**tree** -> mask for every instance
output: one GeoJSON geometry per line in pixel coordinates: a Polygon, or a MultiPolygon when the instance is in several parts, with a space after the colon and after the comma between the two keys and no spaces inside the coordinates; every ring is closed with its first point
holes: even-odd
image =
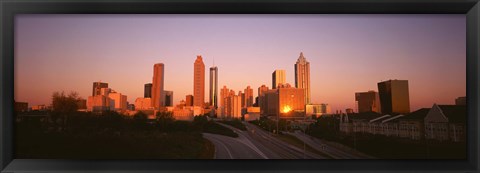
{"type": "Polygon", "coordinates": [[[71,91],[67,96],[64,91],[61,92],[54,92],[52,95],[52,108],[53,108],[51,116],[53,121],[54,121],[54,125],[56,125],[59,118],[61,118],[62,122],[61,124],[61,128],[64,129],[67,127],[67,121],[68,115],[71,115],[77,112],[78,108],[77,102],[81,99],[78,94],[77,92],[71,91]]]}
{"type": "Polygon", "coordinates": [[[175,120],[173,116],[172,112],[160,111],[161,112],[157,112],[156,117],[157,122],[160,127],[158,128],[165,130],[167,129],[169,125],[171,125],[174,121],[175,120]]]}

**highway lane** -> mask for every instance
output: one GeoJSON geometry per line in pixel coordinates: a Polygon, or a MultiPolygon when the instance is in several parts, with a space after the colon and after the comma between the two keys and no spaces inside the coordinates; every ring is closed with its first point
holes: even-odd
{"type": "Polygon", "coordinates": [[[257,151],[238,139],[226,136],[214,134],[207,133],[203,133],[203,137],[207,139],[212,142],[215,146],[215,159],[267,159],[264,155],[264,154],[258,151],[257,151]]]}
{"type": "Polygon", "coordinates": [[[299,148],[274,137],[271,133],[264,130],[252,124],[244,122],[247,128],[247,132],[242,132],[247,134],[253,140],[263,144],[266,147],[273,150],[284,159],[304,159],[302,158],[311,159],[328,159],[327,157],[318,155],[318,154],[306,151],[304,158],[303,148],[299,148]]]}
{"type": "Polygon", "coordinates": [[[342,150],[324,141],[314,137],[307,135],[300,131],[296,131],[293,133],[288,133],[296,137],[310,146],[317,150],[330,156],[335,159],[370,159],[375,158],[362,153],[361,153],[350,148],[349,150],[342,150]]]}

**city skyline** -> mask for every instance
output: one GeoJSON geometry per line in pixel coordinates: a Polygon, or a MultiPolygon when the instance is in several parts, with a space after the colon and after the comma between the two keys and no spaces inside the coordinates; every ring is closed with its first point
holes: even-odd
{"type": "MultiPolygon", "coordinates": [[[[138,32],[148,28],[147,21],[154,20],[156,16],[142,16],[122,18],[107,15],[103,17],[82,17],[73,15],[69,17],[56,17],[52,15],[22,15],[18,19],[15,78],[15,101],[26,101],[33,105],[50,103],[51,94],[56,91],[77,91],[85,100],[90,94],[92,82],[101,81],[109,84],[109,87],[128,96],[128,100],[132,105],[135,99],[144,95],[144,84],[152,81],[151,70],[152,64],[164,63],[165,90],[174,91],[174,105],[184,99],[186,95],[193,94],[193,63],[196,55],[201,55],[206,66],[210,67],[214,58],[219,69],[218,80],[218,87],[226,86],[236,92],[242,91],[248,86],[255,90],[262,85],[270,86],[271,74],[274,70],[281,69],[285,70],[287,83],[294,85],[294,65],[301,51],[310,63],[311,77],[311,103],[326,103],[332,106],[332,110],[343,110],[347,108],[355,108],[355,93],[371,90],[378,91],[376,83],[392,79],[401,79],[409,81],[411,111],[436,104],[452,104],[457,97],[465,96],[465,25],[465,18],[460,15],[392,15],[382,15],[369,18],[358,16],[307,15],[303,18],[280,15],[276,16],[256,17],[249,15],[234,15],[230,17],[238,20],[236,24],[245,28],[258,29],[250,34],[226,25],[230,23],[226,18],[209,15],[197,17],[176,15],[167,15],[174,19],[188,23],[182,25],[167,17],[158,17],[160,21],[166,21],[170,31],[156,36],[168,38],[166,42],[176,41],[162,48],[151,44],[146,45],[147,50],[127,48],[150,38],[138,32]],[[169,38],[168,34],[177,33],[172,29],[207,21],[224,29],[229,28],[233,32],[222,32],[214,34],[214,31],[187,29],[179,31],[178,38],[169,38]],[[301,37],[295,40],[292,36],[276,38],[271,34],[266,34],[265,30],[300,23],[310,26],[306,27],[283,29],[272,33],[292,32],[289,34],[301,37]],[[192,36],[196,32],[213,34],[211,41],[198,34],[199,39],[192,39],[195,44],[186,44],[186,49],[174,51],[175,45],[180,45],[179,41],[192,36]],[[321,28],[328,33],[337,33],[325,44],[312,45],[312,40],[330,36],[311,31],[314,26],[321,28]],[[94,46],[107,37],[112,42],[116,39],[122,43],[90,49],[86,43],[90,40],[94,46]],[[77,53],[88,50],[101,54],[94,56],[100,65],[88,63],[84,64],[79,57],[90,58],[89,53],[77,53]],[[225,41],[224,37],[236,33],[241,36],[236,37],[242,46],[238,47],[225,41]],[[122,29],[116,27],[125,25],[129,21],[143,23],[146,27],[122,29]],[[380,33],[370,30],[371,26],[362,23],[379,23],[388,29],[380,33]],[[333,28],[344,29],[345,25],[357,26],[356,30],[338,32],[334,32],[333,28]],[[257,37],[266,41],[259,42],[260,48],[248,46],[257,37]],[[78,37],[83,34],[98,35],[98,39],[82,39],[78,37]],[[76,29],[66,24],[78,21],[81,29],[76,29]],[[362,42],[371,41],[373,49],[357,43],[362,42]],[[30,28],[39,28],[38,33],[26,33],[30,28]],[[136,31],[124,37],[118,35],[127,31],[136,31]],[[54,30],[63,29],[58,33],[52,33],[47,28],[54,30]],[[46,34],[53,37],[50,40],[39,34],[46,34]],[[113,60],[118,57],[128,65],[113,60]],[[332,27],[326,27],[324,23],[337,24],[332,27]],[[63,36],[74,40],[69,42],[59,36],[63,36]],[[66,81],[74,84],[64,84],[55,80],[66,81]],[[121,42],[129,39],[133,40],[131,44],[121,42]],[[54,82],[56,86],[47,86],[48,82],[54,82]],[[391,46],[379,48],[383,44],[387,43],[391,46]],[[302,34],[296,33],[304,30],[310,31],[302,34]],[[38,41],[45,41],[45,45],[40,45],[38,41]],[[102,20],[98,27],[92,26],[102,20]],[[252,27],[245,24],[259,24],[252,27]],[[272,41],[281,43],[269,45],[272,41]],[[115,31],[107,35],[106,31],[115,31]],[[261,32],[268,36],[259,36],[261,32]],[[304,39],[307,44],[300,44],[304,39]],[[347,44],[348,40],[355,43],[347,44]],[[33,89],[28,86],[38,86],[33,89]],[[201,39],[206,43],[200,44],[201,39]],[[294,44],[287,41],[294,40],[294,44]],[[80,48],[73,48],[78,44],[80,48]],[[64,48],[70,51],[63,52],[64,48]],[[389,17],[392,21],[384,19],[389,17]],[[131,55],[142,55],[137,57],[131,55]]],[[[256,97],[258,93],[254,92],[252,96],[256,97]]],[[[205,103],[209,99],[204,97],[205,103]]]]}

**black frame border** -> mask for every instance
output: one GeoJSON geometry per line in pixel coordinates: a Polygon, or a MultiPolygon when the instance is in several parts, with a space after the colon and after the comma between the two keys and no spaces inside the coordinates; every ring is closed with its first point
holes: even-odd
{"type": "Polygon", "coordinates": [[[0,39],[1,55],[0,74],[1,78],[0,99],[0,171],[5,172],[31,172],[120,171],[145,172],[155,171],[170,172],[216,172],[221,171],[242,172],[246,171],[265,172],[305,172],[315,171],[368,172],[376,171],[405,172],[413,171],[430,172],[478,172],[480,163],[478,154],[480,150],[479,122],[479,77],[480,7],[479,0],[330,0],[261,0],[257,1],[249,0],[242,1],[230,0],[157,0],[134,1],[130,0],[107,0],[95,1],[89,0],[77,1],[42,0],[38,1],[26,0],[5,0],[0,2],[0,39]],[[467,22],[467,104],[468,120],[467,124],[468,148],[467,160],[214,160],[69,160],[39,160],[13,159],[13,130],[14,68],[14,18],[16,14],[130,14],[346,14],[466,14],[467,22]]]}

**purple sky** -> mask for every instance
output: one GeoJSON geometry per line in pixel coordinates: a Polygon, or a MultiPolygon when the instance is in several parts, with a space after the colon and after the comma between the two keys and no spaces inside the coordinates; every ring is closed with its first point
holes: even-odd
{"type": "Polygon", "coordinates": [[[312,103],[329,103],[333,110],[349,108],[355,108],[354,92],[377,90],[377,83],[383,80],[394,79],[409,79],[410,101],[412,111],[422,107],[431,107],[432,103],[453,104],[456,97],[466,96],[466,15],[40,15],[17,15],[15,23],[15,100],[29,102],[29,106],[50,103],[51,95],[54,91],[77,91],[84,99],[91,95],[93,81],[108,82],[110,88],[127,95],[129,103],[133,103],[137,97],[143,97],[144,83],[151,83],[154,63],[165,63],[165,90],[174,90],[174,103],[186,98],[186,94],[193,94],[193,64],[197,55],[202,55],[206,68],[205,100],[208,101],[208,68],[212,66],[214,58],[219,71],[219,87],[227,86],[237,92],[249,85],[253,88],[256,97],[258,87],[263,84],[271,87],[271,73],[276,69],[286,69],[287,82],[294,85],[294,64],[302,51],[311,65],[311,83],[312,103]]]}

